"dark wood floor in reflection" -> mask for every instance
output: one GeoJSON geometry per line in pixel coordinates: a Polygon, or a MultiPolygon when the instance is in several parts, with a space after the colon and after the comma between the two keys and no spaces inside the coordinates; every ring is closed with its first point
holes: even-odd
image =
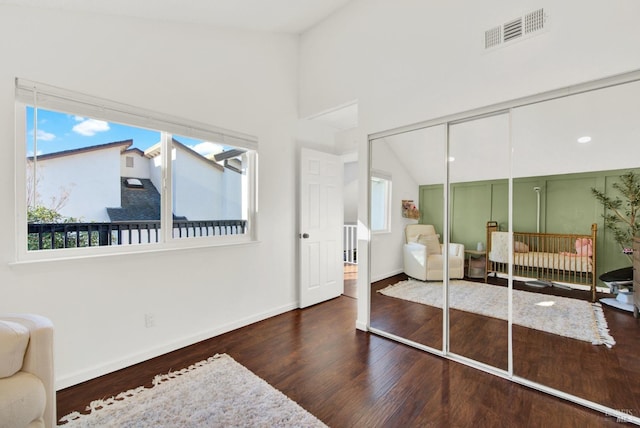
{"type": "MultiPolygon", "coordinates": [[[[602,305],[612,335],[617,343],[611,348],[514,325],[513,334],[514,374],[595,402],[602,403],[615,409],[624,409],[640,416],[640,322],[629,313],[602,305]]],[[[442,313],[440,309],[381,295],[375,291],[402,280],[407,277],[403,274],[372,284],[372,303],[371,326],[438,349],[442,347],[442,313]]],[[[507,370],[508,337],[506,321],[451,309],[450,318],[450,351],[507,370]]],[[[589,300],[589,292],[551,288],[532,289],[520,283],[515,283],[514,288],[523,290],[589,300]]],[[[500,279],[490,279],[496,286],[505,286],[507,281],[500,279]]]]}
{"type": "MultiPolygon", "coordinates": [[[[332,427],[612,427],[619,426],[613,418],[526,388],[503,379],[392,341],[375,335],[354,330],[357,299],[343,296],[302,310],[295,310],[202,342],[58,392],[57,407],[59,417],[75,410],[82,411],[91,400],[110,396],[145,383],[148,387],[154,375],[182,368],[216,353],[227,353],[332,427]]],[[[476,336],[471,330],[468,337],[476,336]]]]}

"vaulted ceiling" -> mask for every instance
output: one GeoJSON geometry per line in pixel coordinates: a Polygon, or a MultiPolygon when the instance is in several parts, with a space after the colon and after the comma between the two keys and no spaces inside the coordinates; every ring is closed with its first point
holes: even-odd
{"type": "Polygon", "coordinates": [[[299,34],[309,29],[345,5],[351,0],[45,0],[0,0],[0,4],[8,4],[80,11],[90,13],[116,15],[195,24],[219,26],[244,30],[299,34]]]}

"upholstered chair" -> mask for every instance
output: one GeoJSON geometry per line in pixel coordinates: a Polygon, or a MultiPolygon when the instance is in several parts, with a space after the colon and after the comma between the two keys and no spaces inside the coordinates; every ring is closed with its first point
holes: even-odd
{"type": "MultiPolygon", "coordinates": [[[[404,264],[404,272],[410,277],[424,281],[427,280],[442,281],[444,277],[444,260],[445,248],[440,242],[433,225],[414,224],[406,226],[405,233],[405,243],[403,248],[404,264]]],[[[464,277],[464,245],[456,243],[449,243],[448,249],[449,259],[449,278],[454,279],[459,279],[464,277]]]]}
{"type": "Polygon", "coordinates": [[[33,428],[40,427],[51,428],[56,426],[56,405],[54,379],[53,348],[53,326],[50,320],[41,316],[25,314],[0,314],[0,428],[11,427],[26,427],[33,428]]]}

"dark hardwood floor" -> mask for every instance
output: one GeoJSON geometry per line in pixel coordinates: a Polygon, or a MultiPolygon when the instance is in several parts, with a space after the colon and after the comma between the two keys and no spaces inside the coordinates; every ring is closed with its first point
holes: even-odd
{"type": "Polygon", "coordinates": [[[344,279],[344,288],[343,295],[348,297],[357,298],[357,288],[358,264],[352,264],[344,263],[343,273],[344,279]]]}
{"type": "MultiPolygon", "coordinates": [[[[332,427],[596,427],[617,426],[616,419],[581,407],[431,354],[355,329],[357,299],[343,296],[303,310],[295,310],[210,339],[58,392],[57,407],[59,417],[74,411],[83,411],[90,401],[111,396],[140,385],[150,386],[154,375],[180,369],[217,353],[228,354],[332,427]]],[[[467,338],[474,340],[475,332],[470,330],[467,338]]],[[[591,371],[581,376],[591,376],[591,371]]]]}
{"type": "MultiPolygon", "coordinates": [[[[611,348],[515,325],[513,327],[513,354],[515,375],[599,403],[640,416],[640,322],[629,313],[603,305],[604,312],[611,334],[617,343],[611,348]]],[[[442,310],[433,307],[384,296],[375,291],[407,278],[402,274],[373,284],[371,296],[372,302],[371,325],[380,329],[438,349],[442,348],[442,310]]],[[[456,310],[450,310],[450,348],[452,352],[506,370],[508,362],[508,325],[506,321],[456,310]]],[[[513,288],[526,291],[589,300],[589,292],[554,288],[533,289],[516,281],[513,288]]],[[[506,286],[506,280],[490,279],[497,286],[506,286]]]]}

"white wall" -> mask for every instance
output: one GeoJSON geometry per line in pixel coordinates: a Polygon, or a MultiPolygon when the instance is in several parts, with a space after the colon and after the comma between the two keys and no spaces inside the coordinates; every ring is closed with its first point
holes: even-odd
{"type": "Polygon", "coordinates": [[[191,220],[221,219],[221,193],[224,172],[201,159],[197,158],[179,146],[176,149],[176,155],[172,165],[173,181],[173,214],[180,216],[184,216],[191,220]]]}
{"type": "MultiPolygon", "coordinates": [[[[344,174],[343,178],[344,182],[343,194],[344,212],[344,224],[357,224],[357,210],[358,200],[357,198],[359,185],[358,180],[358,162],[344,162],[344,174]]],[[[366,185],[362,188],[366,189],[366,185]]]]}
{"type": "Polygon", "coordinates": [[[65,204],[57,211],[64,216],[76,218],[83,222],[99,222],[110,221],[106,207],[117,207],[121,206],[120,189],[120,146],[115,148],[86,152],[71,156],[65,156],[39,160],[36,167],[38,180],[37,189],[39,196],[40,203],[47,207],[52,208],[52,198],[59,199],[65,192],[68,196],[65,204]]]}
{"type": "MultiPolygon", "coordinates": [[[[366,136],[372,133],[434,118],[640,68],[640,58],[637,47],[640,42],[640,26],[635,24],[640,12],[640,2],[629,0],[605,3],[594,0],[569,0],[544,4],[531,0],[513,2],[508,0],[429,2],[414,0],[395,2],[380,0],[355,0],[301,37],[300,54],[300,110],[302,116],[310,116],[357,98],[359,113],[359,159],[368,159],[366,136]],[[538,36],[489,52],[483,50],[483,31],[543,6],[549,17],[549,30],[538,36]]],[[[366,255],[361,253],[358,326],[363,327],[367,318],[366,255]]],[[[361,195],[359,203],[359,220],[366,227],[367,196],[361,195]]],[[[367,164],[361,161],[360,182],[367,180],[367,164]]],[[[366,245],[366,228],[359,235],[361,248],[366,245]]]]}
{"type": "Polygon", "coordinates": [[[211,29],[195,26],[0,5],[0,136],[3,155],[0,161],[0,223],[7,225],[15,224],[14,189],[14,78],[20,77],[258,136],[260,146],[259,243],[230,247],[175,251],[13,265],[15,250],[14,233],[7,231],[0,243],[0,312],[32,312],[51,317],[56,328],[55,347],[57,386],[64,387],[297,306],[295,271],[295,158],[296,152],[294,131],[297,117],[297,37],[211,29]],[[145,329],[144,313],[154,313],[157,326],[145,329]]]}
{"type": "Polygon", "coordinates": [[[153,165],[153,162],[143,155],[135,151],[125,152],[121,155],[120,177],[132,177],[144,179],[150,179],[150,165],[153,165]],[[133,157],[133,167],[126,167],[126,157],[133,157]]]}
{"type": "Polygon", "coordinates": [[[418,221],[402,217],[402,200],[413,200],[417,203],[419,195],[419,184],[407,173],[407,169],[390,148],[385,140],[374,141],[375,146],[372,158],[372,165],[374,169],[385,172],[391,176],[392,188],[390,214],[390,232],[380,232],[372,234],[371,241],[371,246],[374,250],[371,254],[371,277],[372,281],[383,279],[403,271],[402,247],[404,243],[404,230],[407,224],[414,224],[418,221]]]}

